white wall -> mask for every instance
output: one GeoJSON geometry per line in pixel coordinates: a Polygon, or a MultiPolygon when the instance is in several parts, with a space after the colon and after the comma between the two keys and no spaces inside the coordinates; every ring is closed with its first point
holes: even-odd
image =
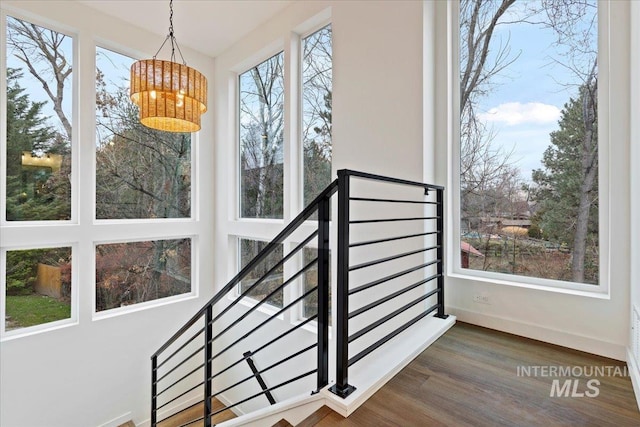
{"type": "MultiPolygon", "coordinates": [[[[83,427],[98,426],[123,416],[136,422],[150,418],[150,355],[212,295],[211,279],[213,275],[212,252],[213,229],[212,222],[213,201],[211,197],[213,176],[210,164],[213,157],[212,140],[212,114],[204,115],[203,126],[193,151],[195,167],[199,173],[193,184],[198,202],[193,206],[194,220],[152,224],[132,225],[123,228],[107,225],[93,226],[93,196],[91,164],[93,160],[95,61],[94,43],[98,41],[121,47],[131,54],[154,55],[164,37],[140,31],[120,21],[99,14],[77,2],[35,1],[2,1],[0,6],[10,14],[58,25],[77,33],[79,48],[78,63],[74,65],[74,74],[79,74],[82,94],[80,101],[79,143],[73,147],[80,153],[80,164],[86,165],[80,172],[80,203],[79,224],[66,226],[61,230],[68,241],[77,242],[81,262],[79,270],[79,318],[77,324],[55,330],[12,339],[0,343],[0,425],[7,427],[83,427]],[[194,271],[193,283],[199,290],[200,296],[169,304],[98,320],[92,319],[94,271],[92,265],[93,239],[123,239],[143,237],[145,233],[195,235],[197,242],[196,258],[201,261],[194,271]],[[87,238],[86,231],[94,233],[87,238]]],[[[211,80],[213,60],[184,48],[185,58],[211,80]]],[[[20,230],[7,227],[0,237],[0,244],[4,245],[20,230]]],[[[36,236],[24,244],[38,243],[36,236]]]]}
{"type": "MultiPolygon", "coordinates": [[[[630,276],[632,317],[634,306],[640,312],[640,167],[640,47],[640,3],[631,1],[631,41],[630,56],[631,68],[630,75],[631,125],[629,166],[631,175],[630,186],[631,221],[629,238],[631,243],[630,254],[631,275],[630,276]]],[[[630,331],[638,336],[638,331],[630,331]]],[[[640,359],[636,359],[636,366],[640,360],[640,359]]],[[[639,371],[636,375],[640,375],[639,371]]]]}
{"type": "MultiPolygon", "coordinates": [[[[603,206],[608,212],[609,235],[603,234],[602,239],[609,239],[611,250],[609,256],[609,297],[601,298],[568,294],[461,278],[448,278],[447,283],[447,303],[460,320],[469,322],[622,360],[626,358],[626,348],[629,336],[630,250],[629,228],[632,222],[630,214],[629,155],[630,150],[629,127],[629,2],[616,2],[602,2],[603,6],[610,6],[611,17],[610,48],[612,66],[610,70],[608,98],[609,110],[601,108],[602,113],[609,114],[610,141],[609,164],[600,164],[601,172],[609,171],[609,206],[603,206]],[[492,305],[473,303],[473,294],[488,294],[492,305]]],[[[447,51],[446,46],[446,2],[435,2],[437,10],[438,82],[436,99],[443,100],[447,97],[446,78],[447,51]]],[[[444,108],[437,113],[437,175],[440,180],[447,180],[447,117],[444,108]]]]}

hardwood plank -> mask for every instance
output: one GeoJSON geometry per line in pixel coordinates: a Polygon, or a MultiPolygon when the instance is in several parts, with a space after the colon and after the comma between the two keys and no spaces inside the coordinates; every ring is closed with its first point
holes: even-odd
{"type": "Polygon", "coordinates": [[[325,405],[324,405],[318,409],[313,413],[296,425],[296,427],[311,427],[315,426],[323,419],[331,413],[335,411],[325,405]]]}
{"type": "MultiPolygon", "coordinates": [[[[158,423],[158,427],[174,427],[182,425],[202,417],[204,410],[204,404],[202,402],[184,410],[158,423]]],[[[232,419],[236,417],[235,413],[229,409],[212,416],[212,424],[215,424],[232,419]]],[[[225,407],[218,399],[213,398],[211,399],[213,411],[221,410],[225,407]]],[[[204,424],[202,420],[195,422],[188,425],[195,427],[203,426],[204,424]]]]}

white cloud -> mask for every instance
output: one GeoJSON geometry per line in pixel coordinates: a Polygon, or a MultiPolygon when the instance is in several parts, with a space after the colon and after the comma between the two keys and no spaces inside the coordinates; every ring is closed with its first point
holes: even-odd
{"type": "Polygon", "coordinates": [[[479,117],[483,122],[500,122],[510,126],[522,124],[541,124],[554,123],[560,118],[561,110],[557,107],[553,105],[536,102],[527,103],[513,102],[500,104],[496,107],[492,108],[486,113],[480,114],[479,117]]]}

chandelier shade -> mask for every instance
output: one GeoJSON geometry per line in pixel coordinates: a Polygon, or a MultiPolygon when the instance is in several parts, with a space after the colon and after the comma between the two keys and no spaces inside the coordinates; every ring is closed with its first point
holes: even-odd
{"type": "Polygon", "coordinates": [[[201,115],[207,111],[207,80],[202,74],[193,68],[187,66],[174,35],[173,24],[173,0],[169,1],[169,33],[152,59],[139,60],[132,64],[130,72],[130,100],[139,107],[139,118],[141,123],[150,128],[171,132],[195,132],[201,129],[201,115]],[[155,58],[169,40],[171,47],[171,60],[160,60],[155,58]],[[175,52],[176,48],[182,59],[182,64],[175,62],[175,52]]]}
{"type": "Polygon", "coordinates": [[[201,129],[201,115],[207,111],[207,80],[200,72],[186,65],[170,61],[154,59],[146,59],[135,62],[131,67],[130,98],[139,108],[139,116],[142,124],[151,128],[172,132],[194,132],[201,129]]]}

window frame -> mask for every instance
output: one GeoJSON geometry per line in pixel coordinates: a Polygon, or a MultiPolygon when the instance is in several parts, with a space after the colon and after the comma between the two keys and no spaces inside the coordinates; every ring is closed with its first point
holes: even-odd
{"type": "MultiPolygon", "coordinates": [[[[7,65],[7,18],[9,17],[24,21],[61,34],[72,39],[72,59],[73,69],[71,79],[71,120],[72,131],[70,145],[71,150],[70,209],[70,220],[8,221],[6,214],[7,206],[5,197],[0,197],[0,227],[20,227],[60,225],[73,225],[79,223],[78,187],[79,183],[79,150],[80,140],[79,99],[80,77],[77,68],[79,68],[80,32],[70,27],[57,22],[53,22],[30,14],[25,14],[18,10],[2,8],[0,12],[0,71],[6,75],[7,65]]],[[[4,124],[0,128],[0,150],[3,159],[0,163],[0,190],[6,196],[6,174],[7,170],[6,159],[7,140],[6,127],[7,114],[6,97],[0,108],[0,122],[4,124]]],[[[7,94],[7,78],[1,78],[0,83],[0,93],[7,94]]]]}
{"type": "Polygon", "coordinates": [[[447,253],[449,261],[447,265],[447,275],[454,278],[563,293],[605,299],[610,298],[610,181],[609,148],[611,140],[609,98],[611,83],[609,76],[609,70],[612,65],[609,45],[611,27],[609,2],[598,2],[598,128],[599,236],[599,280],[597,285],[566,281],[468,269],[462,268],[460,250],[461,229],[460,214],[460,162],[459,71],[459,1],[446,3],[446,34],[447,46],[445,51],[446,57],[446,82],[448,105],[446,126],[446,150],[447,156],[446,169],[448,190],[446,197],[447,202],[446,217],[447,253]]]}
{"type": "MultiPolygon", "coordinates": [[[[201,187],[200,176],[200,132],[191,133],[191,202],[190,217],[181,218],[96,219],[96,122],[95,77],[97,48],[102,48],[133,59],[152,56],[144,51],[127,47],[115,41],[73,26],[7,5],[2,5],[0,12],[0,73],[6,73],[7,65],[7,15],[72,37],[73,64],[71,106],[72,137],[71,142],[71,219],[56,221],[6,221],[6,201],[3,195],[0,202],[0,292],[6,292],[6,252],[14,250],[71,247],[72,254],[71,287],[71,313],[68,319],[6,331],[4,321],[0,327],[0,343],[33,335],[93,322],[166,305],[195,299],[200,296],[200,233],[205,225],[200,222],[200,204],[198,196],[201,187]],[[177,239],[188,237],[191,241],[191,277],[190,292],[99,312],[96,311],[95,249],[97,244],[177,239]]],[[[0,162],[0,189],[6,194],[6,163],[2,154],[0,162]]],[[[6,151],[6,125],[0,127],[0,150],[6,151]]],[[[0,122],[7,123],[6,101],[0,104],[0,122]]],[[[6,312],[5,296],[0,297],[0,315],[6,312]]],[[[7,91],[7,79],[0,79],[0,91],[7,91]]]]}
{"type": "Polygon", "coordinates": [[[79,324],[79,261],[77,260],[78,246],[77,242],[58,242],[50,244],[32,245],[3,246],[0,250],[0,286],[0,294],[3,302],[0,306],[0,319],[4,319],[0,322],[0,342],[11,340],[44,332],[73,326],[79,324]],[[70,317],[59,320],[7,331],[5,318],[6,314],[6,264],[7,252],[36,249],[45,249],[64,248],[66,247],[71,249],[71,283],[70,306],[70,317]]]}
{"type": "MultiPolygon", "coordinates": [[[[228,265],[233,273],[240,271],[239,246],[239,239],[259,240],[268,242],[303,209],[304,189],[302,136],[302,50],[304,39],[332,23],[330,9],[327,9],[295,27],[286,35],[266,44],[260,49],[231,68],[228,79],[230,109],[231,113],[229,138],[235,141],[229,155],[234,187],[230,189],[229,199],[230,205],[227,233],[227,240],[230,246],[228,265]],[[247,218],[241,216],[240,155],[240,135],[239,130],[240,100],[239,76],[253,67],[276,55],[283,51],[284,89],[284,109],[283,172],[283,219],[263,218],[247,218]]],[[[316,228],[316,222],[308,220],[291,236],[282,243],[285,256],[316,228]]],[[[283,304],[287,304],[302,294],[302,278],[298,279],[284,289],[283,304]]],[[[284,280],[292,276],[302,265],[302,255],[298,254],[284,265],[284,280]]],[[[305,320],[302,307],[298,310],[287,310],[283,315],[283,320],[294,324],[305,320]]],[[[275,314],[274,307],[264,303],[257,311],[269,315],[275,314]]],[[[240,303],[250,307],[255,305],[255,300],[246,297],[240,303]]],[[[238,284],[232,298],[238,298],[240,294],[238,284]]],[[[316,243],[312,240],[307,247],[315,247],[316,243]]],[[[309,331],[317,332],[315,328],[308,328],[309,331]]]]}

